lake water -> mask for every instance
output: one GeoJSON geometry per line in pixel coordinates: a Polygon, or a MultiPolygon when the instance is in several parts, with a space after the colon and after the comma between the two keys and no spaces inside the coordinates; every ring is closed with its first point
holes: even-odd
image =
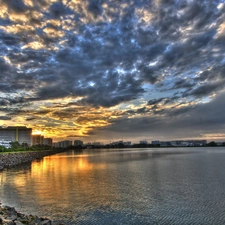
{"type": "Polygon", "coordinates": [[[54,221],[62,222],[68,225],[78,224],[83,225],[137,225],[141,224],[174,225],[196,224],[198,225],[225,224],[225,148],[170,148],[166,149],[150,149],[100,150],[86,150],[82,153],[70,151],[47,157],[40,161],[36,161],[29,164],[6,170],[0,173],[0,200],[3,204],[15,207],[18,211],[29,214],[34,214],[44,217],[48,217],[54,221]]]}

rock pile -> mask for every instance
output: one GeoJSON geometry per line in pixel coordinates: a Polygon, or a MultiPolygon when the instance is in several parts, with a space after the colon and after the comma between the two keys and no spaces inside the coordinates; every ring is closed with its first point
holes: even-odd
{"type": "Polygon", "coordinates": [[[45,156],[57,153],[58,152],[52,151],[39,151],[37,152],[28,152],[14,153],[0,154],[0,171],[7,167],[10,167],[18,165],[22,163],[30,162],[36,159],[40,159],[44,157],[45,156]]]}
{"type": "Polygon", "coordinates": [[[0,225],[25,225],[23,224],[30,225],[51,225],[53,224],[52,221],[46,218],[40,218],[36,216],[30,215],[25,215],[18,212],[13,208],[8,206],[4,206],[4,207],[0,205],[0,225]]]}

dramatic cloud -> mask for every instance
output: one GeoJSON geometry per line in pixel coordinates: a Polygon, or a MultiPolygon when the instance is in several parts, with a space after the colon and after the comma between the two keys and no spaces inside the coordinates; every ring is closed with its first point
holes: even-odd
{"type": "Polygon", "coordinates": [[[86,1],[74,0],[0,0],[0,123],[6,125],[26,125],[42,132],[47,136],[60,139],[70,137],[79,137],[84,139],[109,140],[107,133],[117,137],[125,136],[129,139],[174,138],[212,138],[214,134],[225,138],[223,130],[225,122],[218,109],[223,105],[222,98],[225,88],[225,15],[225,3],[220,0],[211,1],[205,0],[200,1],[188,0],[159,0],[155,1],[147,0],[90,0],[86,1]],[[204,109],[204,117],[198,118],[204,109]],[[216,113],[220,115],[217,119],[214,118],[216,113]],[[213,105],[211,109],[207,108],[213,105]]]}

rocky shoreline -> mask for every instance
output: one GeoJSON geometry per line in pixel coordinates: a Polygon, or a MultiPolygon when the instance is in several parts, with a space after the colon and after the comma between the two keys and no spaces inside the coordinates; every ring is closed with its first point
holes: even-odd
{"type": "Polygon", "coordinates": [[[17,212],[13,207],[5,206],[1,206],[0,204],[0,225],[25,225],[23,224],[30,225],[51,225],[53,224],[52,221],[46,218],[42,218],[35,216],[31,215],[27,215],[17,212]]]}
{"type": "Polygon", "coordinates": [[[5,168],[13,167],[14,166],[24,163],[30,162],[37,159],[40,159],[46,156],[58,153],[59,152],[61,152],[57,150],[48,150],[44,151],[26,152],[12,153],[0,154],[0,171],[1,171],[5,168]]]}
{"type": "MultiPolygon", "coordinates": [[[[63,225],[65,224],[57,223],[53,223],[50,219],[46,218],[42,218],[34,215],[27,215],[17,212],[13,207],[5,206],[1,205],[1,202],[0,205],[0,225],[25,225],[23,224],[30,225],[63,225]]],[[[1,171],[6,168],[12,167],[25,163],[31,162],[34,160],[40,159],[46,156],[50,155],[55,154],[62,151],[62,150],[50,150],[46,151],[30,152],[10,153],[4,154],[0,154],[0,171],[1,171]]]]}

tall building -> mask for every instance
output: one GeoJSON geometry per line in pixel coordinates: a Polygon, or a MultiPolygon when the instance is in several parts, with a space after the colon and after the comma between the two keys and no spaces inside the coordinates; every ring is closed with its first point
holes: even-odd
{"type": "Polygon", "coordinates": [[[43,145],[44,143],[44,136],[37,134],[36,135],[32,135],[32,145],[43,145]]]}
{"type": "Polygon", "coordinates": [[[155,140],[151,142],[153,145],[159,145],[160,143],[160,141],[159,140],[155,140]]]}
{"type": "Polygon", "coordinates": [[[72,146],[72,141],[68,140],[64,140],[64,141],[57,142],[59,143],[59,147],[64,148],[68,148],[66,147],[72,146]]]}
{"type": "Polygon", "coordinates": [[[52,146],[52,138],[44,138],[43,143],[45,145],[52,146]]]}
{"type": "Polygon", "coordinates": [[[59,146],[59,142],[53,142],[53,147],[54,147],[58,148],[59,146]]]}
{"type": "Polygon", "coordinates": [[[28,143],[26,144],[31,145],[32,141],[31,134],[32,136],[32,128],[28,128],[24,126],[11,126],[7,127],[0,127],[0,138],[3,142],[5,140],[13,142],[17,142],[21,144],[24,143],[28,143]]]}
{"type": "Polygon", "coordinates": [[[78,145],[83,146],[83,141],[79,140],[74,140],[74,146],[80,146],[78,145]]]}
{"type": "Polygon", "coordinates": [[[147,145],[148,144],[147,140],[143,140],[139,142],[139,144],[143,144],[147,145]]]}

